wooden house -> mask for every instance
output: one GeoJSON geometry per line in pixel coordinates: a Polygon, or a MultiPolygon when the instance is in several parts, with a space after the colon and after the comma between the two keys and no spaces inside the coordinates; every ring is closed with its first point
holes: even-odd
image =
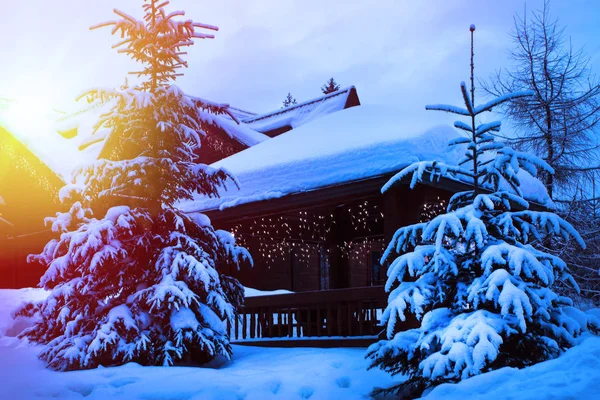
{"type": "MultiPolygon", "coordinates": [[[[463,182],[447,180],[410,189],[407,183],[398,185],[383,196],[380,190],[387,180],[404,167],[417,160],[440,159],[454,162],[462,156],[464,149],[449,150],[446,143],[457,134],[451,127],[438,127],[426,132],[408,131],[398,123],[397,111],[383,107],[366,105],[342,110],[325,116],[215,163],[233,173],[241,184],[240,190],[232,186],[218,198],[201,198],[182,204],[181,208],[188,212],[202,212],[210,217],[214,226],[233,232],[237,241],[249,249],[255,260],[254,268],[241,271],[229,271],[247,286],[263,290],[287,289],[296,292],[382,285],[387,270],[379,262],[384,248],[399,227],[427,219],[444,210],[451,194],[468,186],[463,182]]],[[[547,201],[541,184],[525,175],[523,179],[529,186],[524,189],[531,200],[543,203],[547,201]]]]}
{"type": "MultiPolygon", "coordinates": [[[[106,128],[95,132],[95,124],[100,115],[108,111],[112,105],[108,103],[78,104],[75,111],[67,113],[48,110],[37,110],[35,104],[20,104],[14,101],[0,98],[0,195],[2,199],[0,203],[0,288],[35,286],[43,272],[40,268],[26,263],[27,255],[40,252],[53,235],[43,222],[45,218],[53,215],[62,208],[57,193],[65,183],[70,181],[73,171],[99,158],[115,159],[126,156],[127,151],[121,138],[111,136],[106,128]]],[[[231,107],[232,118],[224,117],[222,121],[224,129],[211,131],[199,152],[200,159],[207,164],[227,157],[265,141],[276,135],[308,122],[320,116],[359,104],[355,89],[353,87],[288,108],[261,115],[231,107]]]]}
{"type": "MultiPolygon", "coordinates": [[[[179,205],[187,213],[200,212],[210,217],[214,226],[232,232],[238,242],[249,249],[254,259],[254,267],[229,272],[246,286],[266,291],[285,289],[294,293],[247,298],[243,319],[229,331],[234,338],[247,340],[281,337],[361,336],[370,341],[380,330],[377,323],[386,302],[383,286],[387,266],[379,263],[385,247],[398,227],[430,219],[443,211],[453,193],[468,188],[469,184],[454,179],[424,184],[410,190],[408,182],[401,182],[383,195],[380,189],[393,175],[414,161],[436,159],[455,163],[463,156],[464,148],[448,149],[447,142],[458,134],[450,127],[437,127],[425,132],[418,132],[400,123],[397,110],[380,106],[360,105],[327,114],[213,164],[225,168],[236,176],[242,188],[232,185],[222,192],[220,198],[197,198],[179,205]]],[[[523,171],[520,176],[525,196],[539,206],[548,204],[549,200],[543,185],[523,171]]],[[[288,339],[276,345],[300,345],[288,339]]],[[[304,345],[323,345],[322,341],[307,341],[304,345]]],[[[363,340],[351,344],[364,344],[363,340]]]]}
{"type": "MultiPolygon", "coordinates": [[[[259,115],[233,108],[240,125],[212,135],[214,153],[203,160],[219,159],[212,166],[223,167],[235,175],[241,186],[239,190],[233,183],[223,190],[219,198],[198,197],[177,206],[186,213],[205,213],[216,228],[233,232],[237,242],[250,250],[255,266],[237,271],[227,271],[246,286],[268,292],[283,289],[294,293],[247,298],[241,322],[229,330],[234,339],[244,338],[294,336],[374,336],[378,331],[376,324],[386,300],[382,286],[386,277],[386,266],[380,263],[382,253],[395,231],[401,226],[429,219],[443,211],[451,195],[468,187],[468,182],[446,180],[420,185],[411,190],[405,181],[382,195],[381,188],[393,175],[414,161],[434,159],[456,162],[463,154],[463,149],[448,150],[447,142],[458,134],[450,127],[438,127],[421,133],[399,123],[399,110],[380,106],[361,105],[355,88],[351,87],[294,106],[259,115]]],[[[10,241],[20,235],[41,231],[43,217],[54,213],[58,207],[54,202],[61,177],[30,154],[31,162],[36,163],[26,178],[10,178],[8,194],[0,190],[8,206],[38,195],[43,185],[50,194],[32,217],[33,225],[26,225],[20,219],[28,212],[25,203],[1,216],[5,219],[2,243],[4,251],[11,246],[10,241]],[[25,190],[17,190],[16,181],[31,182],[25,190]],[[45,176],[43,183],[35,180],[38,175],[45,176]]],[[[90,137],[94,111],[89,111],[62,118],[60,132],[65,142],[78,151],[77,162],[101,157],[110,158],[122,156],[119,139],[101,131],[90,137]]],[[[526,197],[542,207],[550,201],[542,184],[523,171],[521,179],[526,197]]],[[[41,251],[43,243],[33,243],[25,250],[13,251],[10,260],[3,263],[5,270],[24,268],[26,253],[41,251]]],[[[0,281],[3,286],[34,285],[39,275],[34,280],[0,281]]],[[[0,145],[18,147],[19,143],[6,131],[0,131],[5,135],[0,145]]],[[[64,170],[72,170],[77,163],[73,163],[64,170]]]]}

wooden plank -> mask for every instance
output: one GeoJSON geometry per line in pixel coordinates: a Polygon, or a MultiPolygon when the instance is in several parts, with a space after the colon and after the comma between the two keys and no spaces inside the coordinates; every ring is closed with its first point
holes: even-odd
{"type": "Polygon", "coordinates": [[[348,324],[347,328],[347,332],[348,336],[351,336],[352,334],[352,328],[353,318],[354,320],[352,313],[352,304],[351,302],[347,302],[346,304],[347,314],[347,324],[348,324]]]}
{"type": "Polygon", "coordinates": [[[282,337],[283,335],[282,329],[283,321],[282,310],[280,309],[276,309],[277,314],[278,328],[278,337],[282,337]]]}
{"type": "Polygon", "coordinates": [[[312,309],[308,308],[306,310],[306,320],[305,324],[306,328],[306,336],[312,336],[312,309]]]}
{"type": "Polygon", "coordinates": [[[240,316],[243,318],[246,316],[242,313],[241,315],[236,315],[235,320],[235,339],[239,339],[239,330],[240,320],[240,316]]]}
{"type": "Polygon", "coordinates": [[[327,335],[329,336],[333,336],[332,330],[334,325],[333,317],[332,308],[331,304],[327,304],[327,314],[326,318],[327,335]]]}
{"type": "Polygon", "coordinates": [[[321,307],[318,307],[317,310],[317,317],[316,315],[317,320],[316,335],[320,337],[322,333],[322,322],[321,307]]]}
{"type": "Polygon", "coordinates": [[[268,307],[270,308],[267,308],[267,313],[266,318],[268,322],[268,333],[269,337],[273,337],[273,324],[274,324],[272,308],[268,307]]]}
{"type": "Polygon", "coordinates": [[[363,330],[364,326],[364,319],[362,307],[362,303],[359,299],[356,304],[357,304],[356,310],[356,320],[358,324],[358,334],[359,336],[364,334],[363,330]]]}
{"type": "Polygon", "coordinates": [[[256,337],[255,334],[256,326],[254,309],[250,313],[250,338],[254,338],[256,337]]]}
{"type": "Polygon", "coordinates": [[[264,312],[263,308],[259,308],[258,310],[257,319],[257,337],[260,338],[264,337],[264,329],[265,323],[264,312]]]}
{"type": "Polygon", "coordinates": [[[336,335],[339,336],[346,336],[342,326],[342,305],[341,303],[337,303],[337,330],[336,335]]]}
{"type": "Polygon", "coordinates": [[[248,311],[246,308],[246,312],[242,314],[243,318],[242,325],[242,335],[245,340],[247,337],[247,325],[248,315],[248,311]]]}
{"type": "Polygon", "coordinates": [[[369,300],[369,333],[371,334],[375,334],[376,317],[375,315],[376,313],[373,300],[369,300]]]}
{"type": "Polygon", "coordinates": [[[287,318],[288,332],[288,337],[292,337],[293,336],[292,329],[292,312],[290,308],[288,308],[287,318]]]}
{"type": "Polygon", "coordinates": [[[301,325],[302,319],[302,310],[301,308],[297,308],[296,315],[296,337],[302,337],[301,325]]]}

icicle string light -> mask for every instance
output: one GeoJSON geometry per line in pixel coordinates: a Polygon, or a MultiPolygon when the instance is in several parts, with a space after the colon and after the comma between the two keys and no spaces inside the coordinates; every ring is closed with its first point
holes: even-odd
{"type": "MultiPolygon", "coordinates": [[[[317,260],[319,248],[327,244],[333,229],[337,223],[334,212],[320,212],[298,211],[298,213],[259,218],[249,222],[239,223],[230,229],[239,245],[248,246],[251,238],[260,239],[253,242],[259,247],[254,249],[258,256],[269,268],[277,262],[284,260],[293,253],[298,262],[306,265],[317,260]]],[[[374,237],[372,230],[373,226],[383,221],[383,215],[377,203],[365,200],[356,204],[342,205],[345,217],[347,216],[352,233],[364,235],[362,239],[346,241],[335,247],[345,258],[352,259],[360,257],[365,247],[375,243],[383,245],[383,237],[374,237]]],[[[330,254],[331,248],[327,246],[326,253],[330,254]]]]}

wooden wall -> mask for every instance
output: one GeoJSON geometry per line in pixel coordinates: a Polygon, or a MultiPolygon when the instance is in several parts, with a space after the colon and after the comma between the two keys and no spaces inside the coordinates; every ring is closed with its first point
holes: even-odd
{"type": "Polygon", "coordinates": [[[0,194],[6,203],[0,206],[0,215],[11,224],[0,223],[0,288],[36,286],[43,272],[42,268],[27,263],[26,259],[28,254],[41,252],[44,246],[52,236],[50,231],[44,224],[44,218],[55,214],[60,208],[57,191],[65,184],[50,168],[41,162],[21,143],[5,130],[0,127],[0,194]]]}
{"type": "Polygon", "coordinates": [[[366,286],[384,284],[386,276],[386,265],[380,266],[378,261],[397,228],[419,222],[423,205],[429,201],[447,200],[451,196],[450,192],[429,186],[421,185],[412,190],[406,185],[398,185],[383,195],[376,193],[353,200],[346,200],[337,204],[316,205],[280,214],[262,214],[221,225],[217,218],[213,222],[216,228],[236,231],[237,243],[247,247],[254,259],[254,267],[232,273],[246,286],[262,290],[286,289],[296,292],[366,286]],[[327,216],[335,221],[323,235],[308,237],[296,227],[287,232],[268,233],[276,227],[288,223],[293,224],[294,216],[301,215],[300,221],[311,215],[327,216]],[[322,280],[323,257],[327,257],[328,286],[322,280]],[[379,281],[374,275],[374,263],[379,267],[379,281]],[[288,238],[294,242],[294,246],[282,245],[288,238]],[[360,221],[351,218],[361,213],[360,221]],[[290,218],[279,220],[283,215],[290,218]]]}

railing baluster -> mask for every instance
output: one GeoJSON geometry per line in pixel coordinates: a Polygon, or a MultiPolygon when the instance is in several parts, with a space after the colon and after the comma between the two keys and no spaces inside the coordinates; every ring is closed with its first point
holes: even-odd
{"type": "Polygon", "coordinates": [[[363,325],[364,319],[362,307],[362,303],[359,299],[357,302],[356,320],[358,324],[358,334],[359,336],[363,335],[363,325]]]}
{"type": "Polygon", "coordinates": [[[327,306],[326,324],[327,332],[328,336],[332,336],[332,331],[334,323],[333,321],[332,308],[331,303],[328,303],[327,306]]]}
{"type": "Polygon", "coordinates": [[[267,308],[267,312],[268,330],[268,334],[271,339],[273,336],[273,315],[271,307],[267,308]]]}
{"type": "Polygon", "coordinates": [[[256,321],[255,320],[254,310],[252,310],[250,314],[251,317],[250,322],[250,338],[255,338],[256,321]]]}
{"type": "Polygon", "coordinates": [[[347,330],[348,336],[352,336],[352,327],[353,319],[352,306],[350,301],[348,301],[347,304],[347,314],[348,332],[347,330]]]}
{"type": "Polygon", "coordinates": [[[369,322],[370,330],[370,334],[375,334],[376,328],[376,314],[374,300],[370,300],[370,317],[369,322]]]}
{"type": "Polygon", "coordinates": [[[316,325],[317,336],[320,337],[321,335],[322,326],[321,313],[321,309],[320,304],[317,308],[317,313],[316,318],[317,318],[316,322],[317,326],[316,325]]]}
{"type": "Polygon", "coordinates": [[[301,325],[302,317],[302,310],[301,308],[297,308],[296,317],[296,337],[298,337],[298,338],[302,337],[301,325]]]}
{"type": "Polygon", "coordinates": [[[336,331],[337,336],[346,336],[346,332],[343,330],[342,321],[342,306],[341,302],[338,302],[337,305],[337,333],[336,331]]]}
{"type": "Polygon", "coordinates": [[[282,337],[282,310],[279,308],[276,309],[277,313],[278,329],[278,337],[282,337]]]}
{"type": "Polygon", "coordinates": [[[242,333],[243,339],[246,339],[247,337],[247,327],[248,323],[247,322],[249,310],[247,309],[246,308],[244,315],[243,313],[243,318],[242,325],[243,323],[242,329],[242,333]]]}
{"type": "Polygon", "coordinates": [[[287,317],[288,335],[288,337],[293,337],[293,331],[292,333],[293,328],[292,323],[292,312],[291,308],[288,308],[287,317]]]}

